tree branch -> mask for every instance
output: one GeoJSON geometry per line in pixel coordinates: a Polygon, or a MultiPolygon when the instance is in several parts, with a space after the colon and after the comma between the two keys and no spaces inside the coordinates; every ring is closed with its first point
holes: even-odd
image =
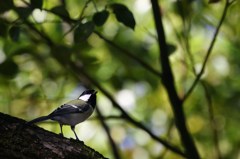
{"type": "Polygon", "coordinates": [[[24,125],[26,121],[4,114],[0,113],[0,158],[22,159],[43,158],[56,158],[61,159],[66,158],[77,159],[81,158],[82,159],[103,159],[104,157],[99,153],[87,146],[82,142],[72,139],[63,138],[59,135],[45,130],[34,125],[30,126],[28,125],[24,125]]]}
{"type": "Polygon", "coordinates": [[[160,50],[160,60],[162,68],[162,81],[167,91],[168,95],[174,114],[176,125],[177,128],[186,151],[188,158],[190,158],[199,159],[200,157],[198,153],[197,149],[191,136],[187,128],[186,124],[185,115],[184,115],[182,102],[179,98],[175,87],[173,74],[171,68],[168,56],[168,49],[165,37],[165,33],[164,30],[160,13],[160,8],[158,2],[158,0],[151,0],[153,13],[158,37],[158,43],[160,50]]]}

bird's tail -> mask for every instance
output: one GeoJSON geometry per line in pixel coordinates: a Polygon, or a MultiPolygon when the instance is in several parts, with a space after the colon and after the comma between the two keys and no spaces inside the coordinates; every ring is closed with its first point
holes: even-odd
{"type": "Polygon", "coordinates": [[[50,117],[48,116],[43,116],[32,120],[28,122],[25,123],[29,125],[36,123],[50,119],[50,117]]]}

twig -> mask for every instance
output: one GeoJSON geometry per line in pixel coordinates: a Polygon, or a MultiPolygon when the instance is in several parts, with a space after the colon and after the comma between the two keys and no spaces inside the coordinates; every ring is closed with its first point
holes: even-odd
{"type": "Polygon", "coordinates": [[[96,2],[93,0],[91,0],[96,11],[97,13],[98,11],[98,10],[96,2]]]}
{"type": "Polygon", "coordinates": [[[158,71],[153,68],[148,64],[141,59],[137,56],[125,49],[119,46],[110,40],[105,37],[101,34],[99,32],[95,31],[94,33],[97,35],[107,43],[120,51],[127,56],[141,64],[143,67],[144,68],[145,68],[150,72],[154,74],[159,77],[162,77],[162,74],[158,71]]]}
{"type": "MultiPolygon", "coordinates": [[[[166,136],[168,139],[171,138],[171,131],[174,125],[174,120],[172,119],[170,119],[170,122],[167,129],[166,136]]],[[[165,148],[157,158],[160,159],[164,159],[165,155],[167,154],[168,150],[165,148]]]]}
{"type": "MultiPolygon", "coordinates": [[[[122,119],[122,116],[118,115],[111,115],[107,116],[103,116],[103,119],[106,120],[117,120],[122,119]]],[[[95,117],[93,117],[88,120],[95,120],[100,117],[97,116],[95,117]]]]}
{"type": "Polygon", "coordinates": [[[92,0],[87,0],[86,3],[85,3],[83,8],[78,19],[82,19],[83,17],[83,13],[84,15],[85,10],[88,6],[88,5],[91,1],[92,0]]]}
{"type": "Polygon", "coordinates": [[[113,154],[115,158],[115,159],[119,159],[121,158],[119,154],[119,152],[115,143],[112,137],[111,138],[110,130],[107,124],[104,119],[104,117],[103,117],[101,112],[98,107],[96,107],[96,111],[98,115],[99,120],[103,127],[106,133],[110,143],[113,154]]]}
{"type": "Polygon", "coordinates": [[[203,63],[202,67],[200,71],[197,75],[192,85],[189,90],[185,95],[182,100],[183,101],[185,101],[187,99],[194,89],[199,82],[199,81],[201,78],[205,70],[207,62],[211,53],[217,37],[220,29],[226,16],[228,8],[232,3],[228,0],[226,0],[225,6],[223,12],[222,16],[217,27],[213,36],[213,38],[208,49],[205,57],[203,63]]]}
{"type": "Polygon", "coordinates": [[[213,140],[215,148],[216,157],[217,159],[221,159],[221,154],[219,144],[219,138],[218,134],[217,125],[215,119],[214,111],[213,108],[211,96],[209,92],[206,84],[202,81],[201,80],[201,85],[202,85],[204,89],[205,95],[207,101],[209,117],[212,133],[213,139],[213,140]]]}
{"type": "Polygon", "coordinates": [[[25,0],[21,0],[25,5],[30,6],[30,3],[25,0]]]}

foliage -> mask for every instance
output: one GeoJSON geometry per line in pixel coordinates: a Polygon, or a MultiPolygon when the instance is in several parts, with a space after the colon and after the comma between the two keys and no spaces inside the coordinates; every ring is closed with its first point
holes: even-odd
{"type": "MultiPolygon", "coordinates": [[[[84,0],[80,1],[48,0],[9,0],[5,2],[0,1],[0,111],[29,120],[48,113],[59,105],[71,99],[76,98],[85,87],[92,87],[99,90],[98,99],[98,108],[92,119],[77,126],[80,139],[84,140],[88,145],[110,158],[184,158],[195,154],[190,152],[191,148],[203,158],[238,158],[240,154],[239,149],[240,136],[238,131],[239,107],[239,45],[240,41],[239,18],[239,1],[232,0],[216,1],[179,0],[175,1],[138,0],[122,1],[102,1],[84,0]]],[[[43,127],[52,131],[59,132],[57,125],[50,123],[41,123],[43,127]]],[[[68,128],[64,128],[65,132],[69,130],[69,138],[74,136],[68,128]]]]}

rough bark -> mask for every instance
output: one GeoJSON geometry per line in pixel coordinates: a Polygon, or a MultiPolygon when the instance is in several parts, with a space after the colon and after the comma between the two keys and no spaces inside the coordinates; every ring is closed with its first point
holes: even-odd
{"type": "Polygon", "coordinates": [[[0,113],[0,158],[5,159],[41,159],[48,158],[46,159],[54,158],[63,159],[61,158],[82,159],[102,159],[106,157],[104,157],[93,149],[87,146],[82,142],[77,140],[64,138],[57,134],[52,133],[34,125],[30,126],[28,125],[24,125],[25,121],[21,119],[4,114],[0,113]]]}

